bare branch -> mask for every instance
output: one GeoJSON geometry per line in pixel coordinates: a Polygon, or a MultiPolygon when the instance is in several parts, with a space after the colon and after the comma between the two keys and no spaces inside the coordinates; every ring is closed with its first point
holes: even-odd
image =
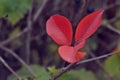
{"type": "Polygon", "coordinates": [[[113,18],[107,21],[109,21],[109,23],[112,23],[117,20],[120,20],[120,16],[117,16],[113,18]]]}
{"type": "Polygon", "coordinates": [[[120,51],[120,50],[118,51],[112,52],[98,57],[96,57],[89,59],[83,60],[75,64],[70,64],[66,67],[62,69],[59,73],[55,75],[50,79],[48,80],[55,80],[61,76],[66,72],[73,66],[77,66],[81,64],[93,61],[98,60],[104,58],[105,58],[116,53],[119,53],[120,51]]]}
{"type": "Polygon", "coordinates": [[[111,8],[115,6],[119,6],[118,5],[120,6],[120,3],[116,2],[115,4],[112,4],[108,6],[104,5],[106,6],[103,6],[103,9],[106,10],[111,8]]]}
{"type": "Polygon", "coordinates": [[[0,45],[4,45],[7,44],[12,41],[16,39],[21,36],[29,30],[26,28],[22,31],[23,32],[18,33],[15,37],[9,38],[0,43],[0,45]]]}
{"type": "Polygon", "coordinates": [[[50,79],[48,80],[55,80],[61,76],[66,72],[73,66],[76,64],[69,64],[68,66],[62,69],[59,73],[55,75],[50,79]]]}
{"type": "MultiPolygon", "coordinates": [[[[108,77],[112,80],[114,80],[113,76],[110,74],[108,74],[110,73],[106,71],[103,65],[100,61],[99,59],[97,60],[95,60],[95,61],[104,73],[106,73],[108,77]]],[[[94,55],[90,49],[89,48],[91,47],[87,46],[89,47],[86,47],[87,52],[89,52],[89,53],[93,59],[94,58],[96,57],[95,54],[94,55]]]]}
{"type": "Polygon", "coordinates": [[[27,28],[28,28],[26,40],[26,46],[25,44],[26,48],[26,63],[29,64],[30,58],[30,46],[31,36],[32,24],[33,24],[32,19],[32,12],[34,0],[31,0],[31,6],[29,10],[27,22],[27,28]]]}
{"type": "Polygon", "coordinates": [[[83,60],[77,63],[76,65],[78,65],[89,62],[101,59],[105,58],[112,55],[120,52],[120,50],[118,51],[112,52],[101,56],[89,59],[83,60]]]}
{"type": "Polygon", "coordinates": [[[26,68],[30,73],[33,77],[37,76],[35,74],[25,62],[17,55],[16,54],[16,53],[9,49],[5,47],[0,45],[0,48],[5,51],[12,55],[13,56],[26,68]]]}
{"type": "Polygon", "coordinates": [[[9,71],[13,73],[12,74],[19,80],[22,80],[22,78],[10,67],[4,59],[0,56],[0,60],[9,71]]]}
{"type": "Polygon", "coordinates": [[[106,22],[101,25],[105,25],[105,27],[106,27],[119,35],[120,35],[120,30],[119,30],[115,28],[110,24],[106,21],[106,22]]]}
{"type": "Polygon", "coordinates": [[[33,20],[34,23],[38,18],[45,6],[48,1],[49,0],[43,0],[43,3],[42,4],[35,14],[33,20]]]}

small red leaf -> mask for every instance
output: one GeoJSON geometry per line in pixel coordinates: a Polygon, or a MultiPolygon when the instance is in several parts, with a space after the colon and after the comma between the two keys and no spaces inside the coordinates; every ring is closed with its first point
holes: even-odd
{"type": "Polygon", "coordinates": [[[81,52],[76,52],[74,49],[74,47],[68,46],[63,46],[59,47],[59,51],[58,49],[60,55],[62,59],[70,63],[75,63],[80,61],[85,55],[85,53],[83,52],[79,53],[81,52]],[[82,53],[83,53],[83,54],[82,55],[82,53]]]}
{"type": "Polygon", "coordinates": [[[57,43],[61,45],[70,45],[72,41],[72,28],[71,24],[68,19],[63,16],[61,16],[57,14],[52,16],[47,20],[46,26],[46,30],[49,36],[57,43]]]}
{"type": "Polygon", "coordinates": [[[74,45],[74,49],[77,51],[85,46],[85,42],[87,41],[84,40],[80,42],[79,43],[74,45]]]}
{"type": "Polygon", "coordinates": [[[82,20],[78,25],[76,30],[75,37],[75,41],[78,42],[86,39],[92,35],[99,27],[102,19],[103,10],[99,10],[97,11],[96,11],[90,14],[84,18],[82,20]]]}
{"type": "Polygon", "coordinates": [[[74,47],[68,46],[61,46],[61,48],[60,46],[58,50],[60,55],[62,59],[70,63],[72,63],[76,62],[75,56],[76,54],[74,50],[74,47]]]}
{"type": "Polygon", "coordinates": [[[76,57],[76,61],[78,62],[86,56],[86,52],[77,52],[76,57]]]}

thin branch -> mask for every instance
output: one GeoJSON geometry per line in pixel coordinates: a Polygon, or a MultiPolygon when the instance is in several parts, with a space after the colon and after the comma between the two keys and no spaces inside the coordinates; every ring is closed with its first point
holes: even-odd
{"type": "MultiPolygon", "coordinates": [[[[108,20],[110,21],[103,24],[104,25],[111,30],[120,35],[120,30],[117,29],[111,26],[113,25],[109,24],[117,20],[118,18],[119,20],[119,16],[114,18],[110,20],[108,20]]],[[[103,8],[105,9],[103,10],[106,10],[115,6],[120,6],[120,3],[116,2],[115,4],[112,4],[108,6],[105,5],[103,8]]]]}
{"type": "Polygon", "coordinates": [[[19,57],[16,53],[9,49],[1,45],[0,44],[0,48],[5,51],[12,55],[13,56],[26,68],[30,73],[33,77],[36,77],[35,73],[31,70],[29,66],[19,57]]]}
{"type": "Polygon", "coordinates": [[[19,80],[22,80],[22,78],[10,67],[4,59],[0,56],[0,60],[9,71],[19,80]]]}
{"type": "Polygon", "coordinates": [[[89,59],[83,60],[77,63],[76,65],[80,65],[81,64],[86,63],[97,60],[105,58],[112,55],[120,52],[120,50],[118,51],[112,52],[101,56],[89,59]]]}
{"type": "Polygon", "coordinates": [[[106,10],[111,8],[115,6],[120,6],[120,3],[116,2],[115,4],[112,4],[108,6],[104,5],[106,6],[103,6],[103,9],[106,10]]]}
{"type": "MultiPolygon", "coordinates": [[[[95,61],[101,69],[102,70],[103,70],[104,74],[105,72],[110,79],[111,77],[111,80],[115,80],[114,79],[111,74],[108,73],[105,69],[102,64],[99,60],[95,60],[95,61]]],[[[90,54],[92,57],[93,58],[97,57],[94,55],[96,54],[93,54],[91,50],[90,51],[89,47],[90,46],[86,47],[86,49],[90,54]]]]}
{"type": "Polygon", "coordinates": [[[62,69],[61,70],[58,74],[54,75],[51,79],[48,80],[55,80],[61,76],[66,72],[73,66],[76,64],[69,64],[68,66],[62,69]]]}
{"type": "Polygon", "coordinates": [[[109,22],[110,23],[116,22],[115,21],[120,19],[120,16],[117,16],[107,21],[109,22]]]}
{"type": "Polygon", "coordinates": [[[32,12],[34,0],[31,0],[31,6],[29,10],[27,22],[27,28],[28,28],[26,40],[26,63],[29,64],[30,58],[30,45],[31,37],[32,23],[32,12]]]}
{"type": "Polygon", "coordinates": [[[21,36],[29,30],[26,28],[22,31],[23,32],[18,33],[15,37],[9,38],[1,42],[0,41],[0,45],[4,45],[7,44],[12,41],[16,39],[21,36]]]}
{"type": "MultiPolygon", "coordinates": [[[[117,29],[111,26],[113,25],[109,24],[110,21],[110,23],[115,21],[120,18],[119,17],[119,16],[114,18],[110,20],[109,21],[109,22],[102,24],[104,25],[111,30],[115,32],[120,35],[120,31],[117,29]]],[[[103,9],[106,10],[115,6],[120,6],[120,3],[118,2],[114,3],[116,4],[112,4],[108,6],[104,5],[106,6],[103,6],[103,9]]]]}
{"type": "Polygon", "coordinates": [[[89,2],[88,0],[81,0],[83,2],[81,10],[79,10],[79,12],[76,15],[74,19],[74,24],[73,25],[76,26],[77,23],[78,23],[78,20],[82,19],[84,17],[87,6],[88,6],[89,2]],[[77,19],[80,18],[80,19],[77,19]],[[81,15],[81,16],[80,15],[81,15]],[[79,17],[80,16],[80,17],[79,17]]]}
{"type": "Polygon", "coordinates": [[[46,4],[49,0],[43,0],[43,2],[39,9],[37,11],[34,16],[33,21],[34,23],[36,21],[43,10],[46,4]]]}
{"type": "Polygon", "coordinates": [[[106,26],[104,27],[106,27],[119,35],[120,35],[120,30],[116,29],[117,28],[112,27],[112,25],[107,22],[105,23],[101,24],[106,26]]]}
{"type": "Polygon", "coordinates": [[[120,51],[114,51],[116,52],[112,52],[101,56],[89,59],[83,60],[75,64],[70,64],[66,67],[62,69],[59,73],[55,75],[50,79],[48,80],[55,80],[61,76],[66,72],[73,66],[77,66],[81,64],[93,61],[98,60],[104,58],[105,58],[116,53],[119,53],[120,51]]]}

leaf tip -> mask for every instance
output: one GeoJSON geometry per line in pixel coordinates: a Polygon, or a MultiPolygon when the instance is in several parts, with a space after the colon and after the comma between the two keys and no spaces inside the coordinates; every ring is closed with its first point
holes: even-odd
{"type": "Polygon", "coordinates": [[[104,11],[105,10],[102,9],[98,10],[99,15],[102,15],[104,11]]]}

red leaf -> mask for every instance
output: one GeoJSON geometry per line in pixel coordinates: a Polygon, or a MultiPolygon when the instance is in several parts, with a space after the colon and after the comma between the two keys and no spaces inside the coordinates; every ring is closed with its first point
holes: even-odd
{"type": "Polygon", "coordinates": [[[52,16],[47,20],[46,26],[46,30],[49,36],[57,43],[61,45],[70,45],[72,41],[72,29],[71,24],[68,19],[63,16],[61,16],[57,14],[52,16]]]}
{"type": "Polygon", "coordinates": [[[80,61],[85,55],[85,53],[83,52],[79,53],[81,52],[76,52],[74,49],[74,47],[68,46],[63,46],[59,47],[59,51],[58,49],[60,55],[62,59],[70,63],[75,63],[80,61]]]}
{"type": "Polygon", "coordinates": [[[58,50],[59,52],[59,53],[62,59],[70,63],[72,63],[76,62],[75,55],[76,55],[74,49],[74,47],[68,46],[61,46],[61,48],[60,46],[58,50]]]}
{"type": "Polygon", "coordinates": [[[74,45],[74,49],[77,51],[85,46],[85,42],[87,41],[84,40],[80,42],[79,43],[74,45]]]}
{"type": "Polygon", "coordinates": [[[78,62],[83,59],[86,55],[86,52],[77,52],[76,57],[76,62],[78,62]]]}
{"type": "Polygon", "coordinates": [[[90,14],[84,18],[82,20],[78,25],[76,30],[75,37],[75,41],[78,42],[79,42],[86,39],[92,35],[99,27],[102,19],[103,10],[100,10],[96,11],[90,14]]]}
{"type": "Polygon", "coordinates": [[[77,52],[76,57],[76,61],[78,62],[86,56],[86,52],[77,52]]]}

